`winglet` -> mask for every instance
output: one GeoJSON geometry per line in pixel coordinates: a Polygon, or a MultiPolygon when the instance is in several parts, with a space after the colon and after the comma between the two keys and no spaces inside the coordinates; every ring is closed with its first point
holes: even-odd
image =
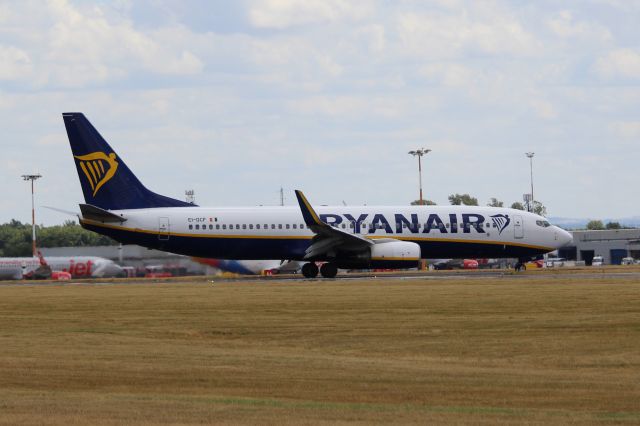
{"type": "Polygon", "coordinates": [[[295,190],[295,193],[298,200],[303,218],[307,226],[320,226],[325,225],[319,218],[304,195],[301,190],[295,190]]]}

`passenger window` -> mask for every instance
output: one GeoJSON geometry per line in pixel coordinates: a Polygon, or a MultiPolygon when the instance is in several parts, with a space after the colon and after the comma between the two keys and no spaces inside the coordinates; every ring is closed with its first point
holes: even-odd
{"type": "Polygon", "coordinates": [[[216,229],[219,230],[220,229],[220,225],[218,224],[216,224],[216,229]]]}
{"type": "Polygon", "coordinates": [[[268,225],[266,224],[264,224],[264,228],[265,230],[268,229],[268,225]]]}
{"type": "Polygon", "coordinates": [[[271,229],[275,229],[275,224],[271,224],[271,229]]]}
{"type": "Polygon", "coordinates": [[[193,225],[189,224],[188,227],[190,230],[193,229],[193,225]]]}
{"type": "Polygon", "coordinates": [[[293,229],[297,229],[297,224],[293,224],[293,229]]]}
{"type": "Polygon", "coordinates": [[[260,224],[256,224],[256,229],[261,229],[261,225],[260,224]]]}
{"type": "Polygon", "coordinates": [[[253,224],[249,224],[249,229],[253,229],[253,224]]]}
{"type": "Polygon", "coordinates": [[[247,229],[247,228],[246,224],[242,224],[242,229],[247,229]]]}
{"type": "Polygon", "coordinates": [[[236,224],[235,228],[239,230],[240,229],[240,225],[238,224],[236,224]]]}
{"type": "Polygon", "coordinates": [[[290,229],[290,225],[288,224],[286,224],[286,229],[290,229]]]}
{"type": "Polygon", "coordinates": [[[278,229],[282,229],[282,227],[283,229],[282,224],[278,224],[278,229]]]}
{"type": "Polygon", "coordinates": [[[223,224],[222,227],[223,230],[226,230],[226,224],[223,224]]]}
{"type": "Polygon", "coordinates": [[[210,231],[211,230],[213,230],[213,226],[211,223],[209,226],[210,231]]]}
{"type": "Polygon", "coordinates": [[[195,227],[196,230],[199,230],[199,224],[196,224],[195,227]]]}

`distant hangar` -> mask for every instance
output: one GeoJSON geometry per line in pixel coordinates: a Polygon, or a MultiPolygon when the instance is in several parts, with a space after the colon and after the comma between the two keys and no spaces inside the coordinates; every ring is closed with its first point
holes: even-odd
{"type": "Polygon", "coordinates": [[[602,256],[605,264],[620,265],[623,258],[632,257],[636,259],[640,259],[640,229],[617,229],[615,230],[596,230],[570,231],[573,235],[573,241],[571,245],[559,249],[557,256],[569,260],[584,261],[586,265],[591,265],[594,256],[602,256]]]}

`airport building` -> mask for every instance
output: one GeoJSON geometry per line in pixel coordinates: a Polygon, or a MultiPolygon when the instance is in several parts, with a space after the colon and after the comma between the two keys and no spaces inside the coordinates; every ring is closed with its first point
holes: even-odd
{"type": "Polygon", "coordinates": [[[591,265],[592,261],[595,256],[602,256],[605,264],[619,265],[624,258],[631,257],[636,259],[640,259],[640,229],[619,229],[615,230],[591,230],[571,231],[573,235],[573,241],[571,245],[558,250],[558,257],[576,261],[584,261],[586,265],[591,265]]]}

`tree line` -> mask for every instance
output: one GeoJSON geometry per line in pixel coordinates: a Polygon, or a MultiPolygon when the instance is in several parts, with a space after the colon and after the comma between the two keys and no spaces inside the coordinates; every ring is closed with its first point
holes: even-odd
{"type": "MultiPolygon", "coordinates": [[[[451,205],[456,205],[479,206],[478,199],[468,194],[459,194],[458,193],[449,195],[448,199],[451,205]]],[[[534,201],[533,206],[533,212],[542,216],[547,216],[547,209],[540,201],[534,201]]],[[[504,202],[492,197],[487,204],[487,206],[494,207],[504,207],[504,202]]],[[[520,202],[513,202],[510,207],[514,209],[522,210],[526,210],[525,205],[520,202]]],[[[431,200],[423,200],[422,205],[436,205],[436,203],[431,200]]],[[[411,201],[411,205],[421,205],[420,200],[411,201]]]]}
{"type": "MultiPolygon", "coordinates": [[[[590,230],[630,229],[633,229],[622,225],[618,222],[609,222],[605,224],[602,220],[592,220],[587,223],[585,229],[590,230]]],[[[478,199],[468,194],[459,194],[458,193],[449,195],[448,199],[451,205],[458,205],[479,206],[478,199]]],[[[547,209],[540,201],[534,201],[533,208],[533,212],[541,216],[547,216],[547,209]]],[[[494,207],[504,207],[504,203],[496,198],[492,197],[487,204],[487,206],[494,207]]],[[[515,202],[510,205],[511,209],[526,210],[525,205],[520,202],[515,202]]],[[[423,200],[422,205],[438,205],[431,200],[423,200]]],[[[410,203],[412,205],[421,205],[420,200],[416,200],[410,203]]]]}
{"type": "MultiPolygon", "coordinates": [[[[60,247],[71,246],[75,247],[92,246],[117,245],[115,241],[110,238],[84,229],[73,220],[65,221],[63,225],[48,226],[36,225],[37,243],[38,247],[60,247]]],[[[31,224],[23,223],[14,219],[7,223],[0,225],[0,257],[14,257],[31,256],[32,232],[31,224]]]]}

